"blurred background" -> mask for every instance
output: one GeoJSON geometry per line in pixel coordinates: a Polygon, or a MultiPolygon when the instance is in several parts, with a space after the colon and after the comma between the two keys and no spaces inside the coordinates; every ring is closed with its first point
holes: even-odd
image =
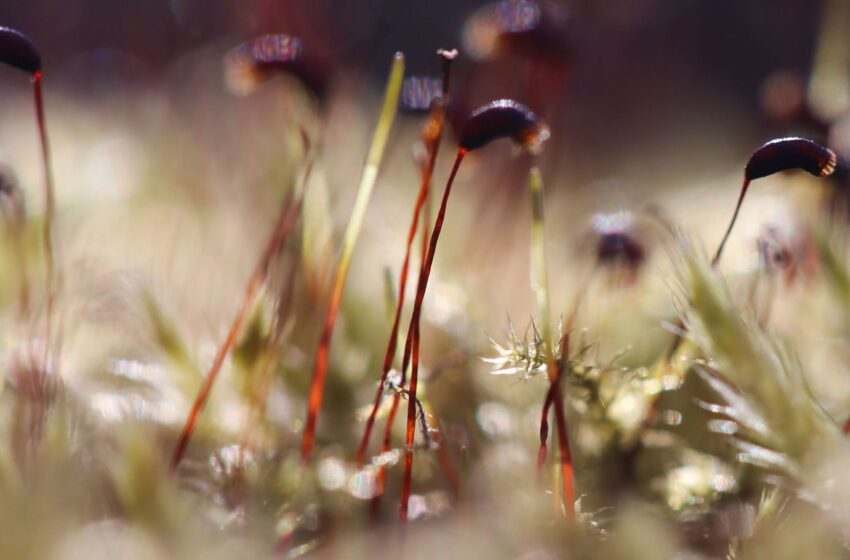
{"type": "MultiPolygon", "coordinates": [[[[500,20],[486,2],[466,0],[378,1],[332,0],[8,0],[0,3],[0,22],[32,36],[42,52],[47,119],[54,155],[57,197],[57,244],[65,276],[60,311],[64,339],[59,370],[69,389],[108,424],[149,420],[161,428],[161,454],[167,455],[205,368],[210,363],[303,158],[298,127],[320,130],[319,156],[308,189],[301,230],[275,267],[258,315],[268,320],[274,303],[294,285],[295,301],[263,428],[254,450],[277,468],[295,446],[301,431],[307,382],[331,273],[375,122],[393,52],[404,52],[409,76],[439,76],[438,48],[459,48],[452,76],[450,122],[494,98],[515,98],[533,109],[551,127],[551,138],[538,159],[546,189],[546,237],[555,320],[580,303],[577,323],[594,346],[595,361],[638,368],[650,364],[667,347],[681,292],[664,224],[680,225],[700,253],[710,254],[726,230],[751,152],[771,138],[799,133],[850,155],[850,3],[845,0],[579,0],[536,3],[548,27],[517,43],[494,44],[492,25],[523,27],[522,15],[500,20]],[[250,96],[234,96],[225,83],[224,56],[237,45],[265,33],[290,33],[327,63],[334,82],[326,100],[312,104],[283,81],[266,85],[250,96]],[[601,271],[600,237],[621,229],[640,242],[639,266],[601,271]],[[159,392],[134,399],[114,379],[150,382],[159,392]]],[[[425,393],[469,482],[469,503],[541,508],[532,478],[539,408],[545,385],[494,377],[480,358],[494,356],[489,337],[504,342],[509,318],[522,335],[535,309],[530,282],[528,176],[531,157],[502,141],[468,156],[458,178],[426,303],[423,339],[425,393]],[[505,479],[526,490],[524,499],[510,497],[505,479]]],[[[352,265],[332,352],[328,398],[320,428],[323,458],[354,477],[349,458],[376,381],[388,329],[386,273],[396,279],[420,174],[411,149],[420,137],[424,114],[399,113],[352,265]]],[[[744,300],[765,273],[766,243],[782,242],[795,251],[812,251],[811,227],[834,216],[822,211],[835,189],[800,173],[774,176],[751,190],[721,266],[736,294],[744,300]]],[[[839,318],[821,316],[832,300],[792,277],[772,285],[770,326],[793,341],[827,409],[843,411],[850,391],[834,380],[848,372],[845,345],[835,332],[839,318]]],[[[0,163],[18,178],[31,222],[25,236],[34,293],[41,291],[38,226],[43,210],[38,143],[27,76],[12,68],[0,67],[0,163]]],[[[214,475],[204,459],[241,438],[257,403],[243,376],[251,370],[238,352],[217,387],[188,468],[206,485],[214,475]]],[[[448,499],[431,458],[417,475],[436,517],[448,499]]],[[[11,353],[34,334],[6,313],[3,345],[11,353]]],[[[457,145],[450,130],[438,161],[432,188],[440,193],[457,145]]],[[[15,259],[1,260],[0,301],[8,307],[16,292],[15,259]]],[[[349,505],[314,499],[337,514],[349,505]]],[[[794,253],[804,278],[806,256],[794,253]]],[[[298,493],[286,486],[281,502],[298,493]]]]}
{"type": "MultiPolygon", "coordinates": [[[[394,2],[173,0],[169,1],[54,2],[37,0],[0,5],[0,21],[33,36],[43,55],[63,222],[73,228],[72,208],[81,213],[147,188],[180,193],[195,183],[200,198],[217,189],[245,192],[248,173],[257,177],[285,155],[262,113],[278,109],[255,99],[248,103],[227,95],[218,61],[229,48],[261,33],[282,32],[300,36],[310,48],[330,58],[344,81],[331,102],[335,134],[326,141],[330,194],[345,198],[354,187],[343,183],[363,158],[371,115],[362,104],[378,95],[393,51],[405,52],[409,74],[437,74],[436,47],[458,47],[462,54],[455,70],[455,95],[465,109],[499,97],[514,97],[544,115],[554,132],[542,164],[553,209],[550,214],[559,253],[568,261],[573,245],[558,227],[581,231],[589,215],[661,202],[675,218],[699,229],[700,241],[712,245],[720,234],[720,217],[731,211],[741,166],[754,147],[771,137],[796,132],[824,136],[801,115],[808,91],[814,93],[813,113],[822,120],[835,119],[847,101],[847,8],[841,0],[772,2],[754,0],[727,2],[650,0],[552,3],[559,13],[565,57],[543,72],[558,78],[536,84],[526,78],[530,57],[515,52],[476,61],[465,28],[483,2],[463,1],[394,2]],[[180,179],[151,185],[147,178],[168,170],[180,179]],[[711,205],[700,203],[710,194],[711,205]]],[[[35,195],[39,179],[35,135],[28,112],[27,84],[13,69],[1,68],[3,128],[0,132],[0,160],[15,167],[28,194],[35,195]]],[[[409,201],[416,183],[406,141],[394,142],[389,166],[403,175],[387,171],[376,204],[390,196],[409,201]]],[[[489,187],[463,189],[474,205],[491,196],[525,189],[522,171],[487,178],[489,187]]],[[[527,212],[504,216],[515,203],[489,203],[484,216],[508,226],[527,212]]],[[[417,120],[403,118],[398,136],[415,134],[417,120]]],[[[500,146],[481,160],[500,161],[510,148],[500,146]]],[[[386,227],[396,233],[407,213],[397,212],[399,219],[386,227]]],[[[30,208],[38,209],[39,197],[29,196],[30,208]]],[[[333,204],[344,218],[346,204],[333,204]]]]}
{"type": "MultiPolygon", "coordinates": [[[[788,1],[778,7],[768,1],[717,2],[648,0],[596,2],[563,2],[569,20],[565,30],[570,46],[569,83],[557,98],[554,122],[559,140],[559,157],[572,189],[619,174],[628,191],[676,184],[670,176],[688,170],[693,180],[714,175],[713,165],[738,163],[751,147],[774,129],[761,108],[760,89],[775,72],[791,72],[806,83],[812,70],[828,2],[788,1]],[[646,165],[649,155],[668,154],[665,165],[646,165]]],[[[70,96],[95,103],[124,92],[155,91],[177,80],[173,70],[192,56],[214,48],[224,49],[261,33],[284,32],[303,37],[310,46],[344,59],[344,71],[376,85],[381,83],[390,55],[398,49],[406,53],[411,73],[426,73],[434,70],[433,52],[439,47],[463,47],[463,23],[484,2],[436,0],[418,3],[321,1],[316,2],[197,0],[99,2],[86,0],[70,3],[40,1],[5,3],[0,9],[3,24],[27,31],[41,47],[54,96],[70,96]]],[[[477,100],[500,96],[522,97],[521,79],[504,76],[484,89],[464,92],[477,100]]],[[[459,88],[475,82],[475,77],[500,68],[496,62],[481,69],[467,61],[459,65],[459,88]]],[[[842,3],[834,0],[833,18],[840,15],[842,3]]]]}

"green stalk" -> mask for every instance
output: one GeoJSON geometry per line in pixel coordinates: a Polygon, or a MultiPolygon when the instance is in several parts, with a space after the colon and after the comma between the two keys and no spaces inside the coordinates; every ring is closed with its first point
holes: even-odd
{"type": "Polygon", "coordinates": [[[541,331],[547,350],[547,358],[551,357],[553,349],[552,331],[550,325],[550,313],[548,275],[545,257],[544,233],[543,185],[540,170],[536,166],[531,169],[529,182],[530,190],[531,222],[530,228],[531,236],[531,261],[532,271],[531,284],[535,295],[541,331]]]}

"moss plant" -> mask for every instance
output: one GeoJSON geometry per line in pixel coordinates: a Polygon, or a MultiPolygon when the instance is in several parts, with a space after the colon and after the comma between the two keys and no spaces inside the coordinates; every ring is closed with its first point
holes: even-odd
{"type": "MultiPolygon", "coordinates": [[[[748,160],[734,214],[713,257],[700,250],[722,213],[713,187],[698,200],[672,164],[652,143],[621,148],[676,186],[652,201],[610,207],[595,184],[582,189],[579,179],[597,163],[611,176],[629,176],[618,150],[598,150],[594,142],[620,143],[630,132],[588,137],[590,150],[577,149],[571,126],[592,116],[575,96],[579,120],[560,106],[566,58],[582,57],[582,45],[564,40],[583,25],[546,0],[502,0],[473,13],[465,29],[487,65],[439,50],[443,78],[404,79],[406,59],[394,56],[376,124],[369,116],[365,42],[355,48],[327,38],[316,20],[289,18],[318,48],[309,52],[294,35],[265,34],[225,53],[223,87],[217,46],[182,56],[174,71],[157,73],[155,92],[140,85],[111,91],[105,103],[69,96],[51,112],[51,131],[58,131],[56,175],[63,183],[62,268],[53,252],[53,180],[41,97],[41,56],[27,36],[0,27],[0,61],[32,76],[42,144],[40,157],[20,141],[32,127],[11,98],[2,104],[0,195],[0,463],[0,558],[630,558],[847,558],[850,511],[850,263],[845,222],[829,221],[816,186],[840,187],[848,173],[837,120],[820,119],[830,144],[789,136],[763,144],[748,160]],[[540,150],[550,131],[537,115],[515,100],[499,99],[468,114],[466,105],[513,87],[542,107],[558,138],[540,150]],[[521,172],[529,200],[496,215],[489,209],[521,172]],[[749,233],[737,219],[751,182],[770,177],[780,188],[747,200],[749,233]],[[23,196],[33,187],[45,197],[44,221],[27,217],[23,196]],[[281,185],[290,185],[271,224],[256,218],[281,185]],[[340,220],[345,228],[336,262],[321,249],[340,220]],[[49,285],[45,293],[27,288],[43,252],[49,285]],[[430,215],[430,182],[448,174],[439,207],[430,215]],[[734,227],[750,249],[723,253],[734,227]],[[352,209],[342,208],[352,177],[359,182],[352,209]],[[442,142],[457,150],[454,161],[438,161],[442,142]],[[412,259],[419,264],[416,291],[407,290],[412,259]],[[404,109],[418,111],[424,119],[394,119],[404,109]],[[576,152],[600,159],[574,167],[576,152]],[[395,191],[375,191],[379,173],[395,191]],[[223,323],[228,329],[222,340],[207,336],[223,323]],[[319,277],[325,264],[332,271],[327,287],[319,277]],[[62,345],[62,376],[53,375],[62,345]],[[258,87],[280,77],[285,87],[258,87]],[[244,253],[260,238],[259,255],[244,253]],[[419,146],[410,165],[407,145],[419,146]],[[230,94],[253,94],[239,104],[230,94]]],[[[720,166],[705,174],[725,184],[720,166]]],[[[349,28],[364,21],[352,11],[349,28]]]]}

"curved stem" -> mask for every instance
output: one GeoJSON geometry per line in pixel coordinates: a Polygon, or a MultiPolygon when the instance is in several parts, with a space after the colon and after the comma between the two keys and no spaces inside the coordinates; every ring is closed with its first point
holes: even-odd
{"type": "Polygon", "coordinates": [[[422,214],[429,192],[431,180],[437,157],[444,124],[444,117],[442,108],[436,108],[434,114],[429,118],[429,122],[436,122],[437,128],[436,137],[429,144],[429,158],[423,174],[413,212],[413,216],[407,236],[405,252],[400,272],[397,299],[392,325],[384,358],[380,380],[369,416],[357,451],[356,460],[359,467],[363,465],[372,430],[385,389],[386,383],[396,352],[401,313],[403,306],[407,283],[411,250],[418,228],[420,214],[422,214]]]}
{"type": "Polygon", "coordinates": [[[559,454],[564,505],[566,509],[565,513],[570,520],[574,515],[574,499],[573,476],[574,476],[569,445],[563,401],[560,383],[560,373],[559,378],[554,384],[555,391],[554,398],[554,404],[559,444],[559,454]]]}
{"type": "MultiPolygon", "coordinates": [[[[395,392],[385,425],[380,454],[385,454],[391,449],[392,441],[392,429],[400,402],[400,394],[395,392]]],[[[430,199],[426,199],[426,203],[423,212],[424,216],[422,227],[421,244],[422,242],[419,273],[419,277],[422,277],[428,251],[430,214],[430,199]]],[[[373,516],[377,516],[386,478],[386,465],[381,465],[378,472],[376,484],[377,493],[370,503],[373,516]]],[[[411,349],[411,340],[407,339],[405,345],[402,370],[399,386],[403,387],[406,383],[406,379],[411,349]]]]}
{"type": "Polygon", "coordinates": [[[185,423],[170,463],[170,469],[174,472],[182,459],[195,430],[198,419],[227,356],[235,344],[243,326],[249,315],[260,288],[265,281],[270,264],[285,243],[300,211],[303,199],[304,188],[308,181],[312,168],[313,158],[309,156],[293,198],[287,198],[282,206],[274,229],[254,271],[250,277],[239,307],[223,342],[219,347],[212,364],[206,375],[185,423]]]}
{"type": "MultiPolygon", "coordinates": [[[[745,177],[741,190],[732,218],[711,262],[712,269],[717,266],[722,256],[723,251],[735,224],[750,183],[750,179],[745,177]]],[[[678,331],[673,340],[670,347],[666,353],[664,358],[668,363],[672,360],[679,349],[683,339],[682,332],[685,328],[684,320],[681,318],[677,321],[676,326],[678,331]]]]}
{"type": "Polygon", "coordinates": [[[48,367],[47,363],[51,349],[52,335],[52,324],[53,310],[59,275],[56,269],[54,252],[54,230],[53,226],[55,209],[55,193],[49,142],[47,133],[42,88],[42,71],[37,71],[32,76],[33,94],[39,134],[44,177],[43,195],[45,204],[43,226],[42,239],[46,270],[46,289],[47,293],[44,362],[44,368],[48,367]]]}
{"type": "MultiPolygon", "coordinates": [[[[548,416],[555,401],[556,395],[560,390],[561,368],[558,360],[552,353],[551,358],[547,355],[547,368],[550,384],[544,402],[541,414],[540,433],[540,444],[537,462],[538,474],[542,468],[547,456],[547,442],[549,431],[548,416]]],[[[570,345],[571,333],[575,323],[582,297],[590,278],[589,276],[579,283],[580,288],[576,293],[564,330],[561,342],[560,359],[565,360],[570,356],[570,345]]]]}
{"type": "Polygon", "coordinates": [[[741,190],[732,218],[723,238],[711,262],[711,266],[714,267],[719,263],[723,251],[737,219],[741,207],[750,183],[750,178],[745,178],[741,190]]]}
{"type": "Polygon", "coordinates": [[[405,460],[400,507],[400,517],[402,521],[407,521],[408,505],[411,490],[413,458],[413,446],[415,433],[416,393],[418,379],[419,351],[419,331],[421,311],[434,258],[437,245],[445,218],[447,204],[456,175],[467,151],[460,148],[452,168],[444,193],[429,243],[429,249],[422,273],[419,278],[416,297],[408,331],[408,343],[412,343],[412,355],[410,381],[408,390],[409,394],[405,448],[405,460]]]}

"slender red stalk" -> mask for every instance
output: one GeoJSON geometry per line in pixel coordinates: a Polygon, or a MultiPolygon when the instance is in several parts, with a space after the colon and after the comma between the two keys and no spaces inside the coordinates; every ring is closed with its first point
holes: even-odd
{"type": "MultiPolygon", "coordinates": [[[[400,398],[398,394],[394,394],[392,398],[392,402],[385,426],[384,435],[382,440],[380,452],[382,455],[390,451],[392,440],[392,427],[400,402],[400,398]]],[[[376,479],[376,491],[375,496],[371,502],[371,508],[373,516],[377,516],[379,509],[380,499],[383,494],[386,480],[386,466],[382,465],[379,470],[376,479]]]]}
{"type": "MultiPolygon", "coordinates": [[[[423,274],[428,251],[430,214],[430,199],[426,198],[422,211],[424,216],[422,221],[421,250],[419,277],[423,274]]],[[[392,442],[392,429],[400,402],[400,397],[397,392],[392,398],[392,402],[385,426],[380,453],[384,454],[390,451],[392,442]]],[[[372,515],[376,516],[379,509],[381,495],[382,497],[386,476],[386,466],[382,465],[379,470],[376,481],[376,494],[371,503],[372,515]]],[[[411,350],[411,339],[406,339],[401,376],[399,386],[403,387],[406,383],[406,376],[411,350]]]]}
{"type": "MultiPolygon", "coordinates": [[[[547,442],[549,431],[548,415],[554,404],[556,427],[559,446],[559,458],[561,469],[561,478],[563,493],[563,498],[568,518],[572,519],[574,511],[571,507],[574,502],[573,467],[571,460],[566,419],[563,404],[563,396],[561,388],[561,364],[553,357],[548,364],[550,372],[550,384],[546,394],[541,414],[540,433],[540,445],[537,458],[537,471],[539,476],[546,461],[548,446],[547,442]]],[[[569,356],[570,331],[577,310],[578,300],[569,321],[561,344],[563,356],[569,356]]]]}
{"type": "MultiPolygon", "coordinates": [[[[269,266],[284,244],[300,211],[302,200],[300,195],[292,199],[288,198],[282,207],[275,228],[247,285],[240,306],[224,340],[219,347],[212,364],[204,380],[192,407],[171,460],[170,467],[173,472],[180,463],[195,429],[198,419],[227,356],[235,344],[238,336],[251,311],[257,294],[266,278],[269,266]]],[[[306,183],[312,165],[309,159],[302,180],[306,183]]]]}
{"type": "Polygon", "coordinates": [[[539,435],[540,440],[536,466],[539,477],[547,457],[548,449],[549,422],[548,419],[549,413],[555,397],[555,384],[550,382],[550,384],[546,394],[541,412],[539,435]]]}
{"type": "Polygon", "coordinates": [[[326,377],[330,351],[330,345],[338,312],[340,307],[345,278],[341,275],[337,275],[334,284],[330,300],[318,343],[314,366],[314,373],[308,400],[308,413],[302,440],[301,454],[304,461],[308,460],[311,455],[315,440],[316,425],[323,395],[324,382],[326,377]]]}
{"type": "Polygon", "coordinates": [[[563,496],[566,516],[572,520],[574,516],[574,505],[573,470],[566,426],[566,420],[560,383],[555,384],[554,404],[559,444],[559,455],[560,461],[563,496]]]}
{"type": "Polygon", "coordinates": [[[418,228],[419,219],[428,196],[432,176],[438,154],[443,125],[442,109],[436,109],[442,114],[436,115],[439,123],[436,138],[429,142],[429,159],[423,173],[420,187],[413,211],[413,216],[407,236],[405,253],[400,273],[396,308],[386,350],[380,379],[373,404],[357,451],[356,460],[359,467],[363,465],[367,449],[376,417],[385,389],[386,383],[396,352],[398,335],[408,276],[411,250],[418,228]]]}
{"type": "Polygon", "coordinates": [[[750,179],[746,177],[743,182],[741,190],[732,218],[724,236],[711,262],[711,266],[714,267],[718,264],[727,241],[736,222],[742,204],[750,183],[750,179]]]}
{"type": "Polygon", "coordinates": [[[429,243],[429,248],[422,273],[420,277],[408,332],[408,342],[412,341],[412,356],[410,381],[408,390],[409,394],[405,448],[405,461],[400,506],[400,517],[402,521],[407,521],[408,504],[411,491],[413,458],[413,447],[415,432],[416,402],[416,394],[418,378],[419,352],[419,330],[421,311],[434,258],[437,245],[445,218],[448,199],[459,168],[467,152],[466,148],[460,148],[452,168],[444,193],[429,243]]]}
{"type": "MultiPolygon", "coordinates": [[[[559,446],[559,458],[561,470],[562,495],[567,517],[572,520],[574,513],[573,505],[574,499],[573,469],[569,444],[567,425],[563,405],[563,396],[561,386],[562,371],[561,366],[561,360],[570,355],[570,347],[571,333],[577,316],[582,294],[585,289],[580,289],[577,294],[567,321],[560,345],[561,351],[561,357],[554,356],[554,348],[549,349],[547,361],[550,384],[545,397],[541,413],[539,437],[540,441],[537,459],[537,472],[539,476],[542,472],[547,456],[549,427],[548,419],[549,413],[553,405],[555,409],[555,417],[559,446]]],[[[579,284],[584,285],[586,281],[579,284]]]]}
{"type": "Polygon", "coordinates": [[[560,358],[552,355],[547,364],[550,384],[545,397],[541,414],[540,431],[540,443],[537,460],[537,469],[539,474],[546,460],[548,448],[547,442],[549,431],[548,417],[557,394],[560,393],[561,366],[559,361],[569,357],[570,353],[570,347],[571,333],[576,320],[582,295],[589,280],[589,277],[579,284],[582,288],[577,291],[566,323],[560,346],[560,358]]]}
{"type": "Polygon", "coordinates": [[[430,235],[431,205],[430,199],[426,197],[422,211],[423,215],[421,238],[421,246],[420,250],[421,254],[420,265],[420,272],[421,274],[421,269],[424,265],[428,250],[430,235]]]}
{"type": "MultiPolygon", "coordinates": [[[[745,175],[741,190],[732,218],[711,262],[711,267],[714,268],[718,265],[723,253],[723,251],[735,224],[741,207],[751,181],[750,177],[745,175]]],[[[681,345],[683,338],[682,333],[685,329],[684,320],[680,318],[676,324],[677,333],[672,343],[665,356],[665,359],[668,363],[672,359],[681,345]]]]}
{"type": "Polygon", "coordinates": [[[413,448],[415,435],[416,413],[415,402],[418,380],[419,342],[419,325],[418,321],[412,325],[413,333],[413,341],[411,373],[408,390],[410,394],[408,410],[407,412],[405,446],[404,464],[400,511],[400,519],[406,522],[408,513],[408,503],[412,488],[413,448]]]}
{"type": "MultiPolygon", "coordinates": [[[[445,125],[445,105],[449,90],[451,64],[458,52],[439,49],[438,54],[442,60],[443,79],[442,90],[443,97],[433,108],[424,128],[425,144],[428,149],[429,157],[423,171],[420,187],[415,204],[406,244],[405,253],[401,269],[396,308],[385,355],[380,379],[373,405],[366,423],[356,456],[357,466],[362,466],[386,383],[395,356],[400,320],[406,289],[411,249],[417,231],[420,213],[424,213],[423,230],[422,263],[427,253],[429,209],[426,205],[429,193],[431,180],[435,166],[445,125]]],[[[398,395],[394,395],[393,410],[397,409],[398,395]]]]}
{"type": "Polygon", "coordinates": [[[44,178],[43,194],[45,207],[44,214],[42,238],[46,270],[46,287],[47,291],[44,366],[47,367],[47,361],[51,348],[52,326],[52,319],[56,286],[58,280],[55,268],[54,249],[54,234],[53,227],[55,208],[55,194],[49,142],[47,132],[42,89],[42,72],[38,70],[32,74],[33,95],[40,141],[44,178]]]}

